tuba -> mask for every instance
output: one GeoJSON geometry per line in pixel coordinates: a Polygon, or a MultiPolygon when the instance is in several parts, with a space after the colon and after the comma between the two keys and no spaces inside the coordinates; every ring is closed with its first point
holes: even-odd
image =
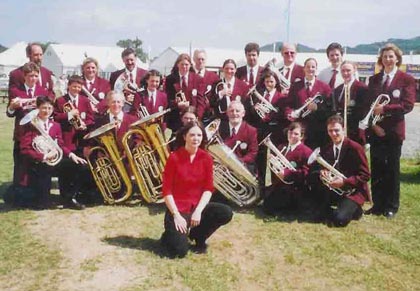
{"type": "MultiPolygon", "coordinates": [[[[86,125],[79,115],[75,116],[73,116],[69,121],[70,124],[77,130],[82,130],[86,129],[86,125]]],[[[72,102],[70,101],[69,101],[63,104],[63,112],[65,112],[67,113],[75,109],[75,108],[72,102]]]]}
{"type": "Polygon", "coordinates": [[[252,97],[256,97],[260,102],[254,104],[254,108],[258,115],[263,119],[269,114],[273,111],[278,113],[278,110],[256,90],[256,85],[252,86],[254,87],[251,87],[247,94],[248,97],[249,95],[252,101],[252,97]]]}
{"type": "Polygon", "coordinates": [[[100,142],[102,146],[97,146],[93,147],[87,157],[88,163],[96,184],[98,188],[103,196],[106,203],[111,204],[120,203],[126,201],[132,194],[132,185],[130,177],[126,169],[118,148],[115,135],[116,123],[108,123],[84,136],[84,139],[96,138],[100,142]]]}
{"type": "Polygon", "coordinates": [[[321,166],[327,170],[328,170],[328,174],[325,178],[325,176],[321,176],[321,180],[323,184],[340,196],[347,196],[353,193],[356,189],[352,188],[350,189],[332,188],[329,184],[334,180],[337,178],[347,179],[345,178],[347,177],[331,165],[324,159],[323,159],[319,153],[317,153],[316,156],[316,160],[321,166]]]}
{"type": "Polygon", "coordinates": [[[304,118],[312,112],[308,108],[309,105],[313,103],[317,104],[323,102],[322,95],[319,93],[316,94],[316,95],[310,98],[309,98],[305,101],[304,105],[297,109],[292,111],[290,114],[291,117],[296,119],[297,118],[304,118]]]}
{"type": "Polygon", "coordinates": [[[54,166],[58,164],[62,159],[63,155],[63,151],[56,141],[54,141],[52,137],[39,125],[38,120],[38,114],[39,110],[35,109],[30,112],[24,116],[21,120],[19,124],[24,125],[30,122],[35,129],[37,129],[40,134],[33,139],[32,146],[34,150],[44,155],[54,151],[57,153],[52,160],[46,160],[46,164],[50,166],[54,166]]]}
{"type": "Polygon", "coordinates": [[[390,101],[390,99],[389,95],[385,94],[380,94],[376,99],[371,105],[370,109],[366,116],[361,120],[359,122],[359,129],[360,129],[364,130],[368,128],[370,119],[373,115],[372,125],[376,125],[376,123],[382,120],[384,116],[380,115],[377,115],[373,114],[375,107],[380,105],[381,106],[387,105],[390,101]]]}
{"type": "Polygon", "coordinates": [[[214,119],[205,129],[209,141],[207,148],[213,159],[214,163],[214,167],[213,171],[215,188],[223,194],[227,198],[232,201],[240,207],[252,205],[258,201],[260,197],[260,193],[257,179],[242,163],[236,156],[230,148],[224,144],[218,132],[218,130],[220,123],[220,119],[214,119]]]}
{"type": "MultiPolygon", "coordinates": [[[[273,173],[277,175],[281,171],[287,169],[288,169],[294,172],[296,169],[285,156],[280,152],[284,151],[279,151],[276,146],[272,143],[271,138],[270,140],[271,132],[267,137],[262,140],[259,145],[264,144],[270,150],[268,164],[269,162],[269,167],[273,173]]],[[[283,179],[280,179],[283,183],[288,184],[292,184],[295,182],[291,181],[287,181],[283,179]]]]}
{"type": "Polygon", "coordinates": [[[161,127],[160,119],[171,110],[169,109],[149,115],[148,115],[130,125],[131,129],[124,135],[122,142],[128,160],[143,199],[148,203],[158,203],[162,202],[162,174],[167,160],[169,156],[169,151],[167,146],[169,142],[167,142],[161,127]],[[140,137],[141,141],[136,144],[135,137],[140,137]]]}

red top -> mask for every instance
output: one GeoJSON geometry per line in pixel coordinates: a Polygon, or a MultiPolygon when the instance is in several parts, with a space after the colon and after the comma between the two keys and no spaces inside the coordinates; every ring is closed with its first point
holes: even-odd
{"type": "Polygon", "coordinates": [[[191,163],[190,160],[190,155],[183,146],[171,154],[166,164],[163,175],[163,196],[172,194],[179,212],[185,213],[189,213],[193,212],[199,202],[204,191],[214,192],[213,179],[213,161],[211,156],[205,151],[199,148],[194,159],[191,163]]]}

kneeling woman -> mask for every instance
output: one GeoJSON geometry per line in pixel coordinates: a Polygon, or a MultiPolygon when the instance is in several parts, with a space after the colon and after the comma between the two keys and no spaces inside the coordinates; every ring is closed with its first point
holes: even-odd
{"type": "Polygon", "coordinates": [[[221,226],[228,223],[232,217],[232,211],[229,206],[222,204],[213,202],[209,202],[214,189],[213,182],[213,161],[210,155],[202,149],[205,143],[204,136],[204,130],[196,123],[189,123],[179,130],[177,136],[177,148],[170,156],[165,167],[163,178],[163,194],[167,208],[164,221],[165,231],[162,236],[162,242],[167,249],[171,257],[183,257],[187,254],[189,246],[188,237],[195,242],[194,250],[198,253],[205,253],[207,248],[206,242],[207,238],[221,226]]]}

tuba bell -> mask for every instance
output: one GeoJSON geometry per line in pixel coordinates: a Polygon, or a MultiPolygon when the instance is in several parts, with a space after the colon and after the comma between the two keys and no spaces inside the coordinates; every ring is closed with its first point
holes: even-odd
{"type": "Polygon", "coordinates": [[[218,132],[218,130],[220,123],[220,119],[216,119],[206,126],[205,131],[209,141],[207,148],[213,159],[214,163],[214,167],[213,171],[215,188],[224,196],[236,204],[241,207],[252,205],[258,201],[260,197],[260,192],[257,179],[242,163],[236,156],[230,148],[224,144],[218,132]]]}
{"type": "Polygon", "coordinates": [[[96,138],[100,142],[102,146],[96,146],[91,149],[87,157],[86,156],[88,163],[96,184],[102,195],[106,203],[111,204],[120,203],[126,201],[132,194],[132,185],[130,177],[126,169],[118,148],[115,135],[116,123],[108,123],[84,136],[84,139],[96,138]]]}
{"type": "Polygon", "coordinates": [[[163,201],[162,196],[162,175],[164,167],[169,156],[168,143],[165,138],[161,125],[159,121],[171,109],[169,109],[146,116],[130,125],[131,129],[124,135],[122,142],[126,155],[143,199],[148,203],[159,203],[163,201]],[[140,137],[140,142],[135,141],[136,137],[140,137]]]}

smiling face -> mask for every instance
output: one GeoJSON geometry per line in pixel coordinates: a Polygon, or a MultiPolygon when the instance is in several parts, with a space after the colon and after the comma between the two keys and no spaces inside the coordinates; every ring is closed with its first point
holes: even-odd
{"type": "Polygon", "coordinates": [[[203,139],[203,133],[199,126],[192,126],[184,136],[185,144],[185,148],[190,149],[198,149],[203,139]]]}
{"type": "Polygon", "coordinates": [[[159,87],[160,81],[160,77],[158,76],[150,76],[147,80],[147,89],[151,91],[155,91],[159,87]]]}
{"type": "Polygon", "coordinates": [[[227,115],[229,119],[230,124],[233,126],[235,126],[241,123],[245,114],[244,106],[241,103],[237,102],[233,102],[231,103],[230,103],[227,111],[227,115]]]}
{"type": "Polygon", "coordinates": [[[390,72],[391,71],[397,66],[398,60],[396,53],[392,50],[388,50],[384,51],[381,58],[382,62],[383,65],[386,72],[390,72]]]}
{"type": "Polygon", "coordinates": [[[246,56],[247,64],[251,67],[255,67],[257,65],[258,59],[258,52],[254,50],[253,50],[249,52],[246,52],[246,56]]]}
{"type": "Polygon", "coordinates": [[[27,73],[24,75],[25,83],[29,88],[33,88],[38,81],[39,79],[39,73],[36,71],[32,71],[28,73],[27,73]]]}
{"type": "Polygon", "coordinates": [[[295,128],[291,130],[288,130],[287,137],[288,135],[288,141],[290,145],[294,145],[296,144],[303,139],[303,138],[300,126],[295,128]]]}
{"type": "Polygon", "coordinates": [[[281,52],[283,59],[284,63],[286,66],[290,66],[295,60],[296,56],[296,48],[294,45],[288,44],[284,44],[282,48],[281,52]]]}
{"type": "Polygon", "coordinates": [[[44,121],[48,119],[51,115],[53,111],[53,105],[50,103],[47,102],[42,104],[37,108],[39,109],[38,116],[40,119],[44,121]]]}
{"type": "Polygon", "coordinates": [[[354,66],[350,63],[346,63],[342,65],[341,66],[341,74],[343,79],[346,84],[350,82],[352,80],[355,73],[355,69],[354,66]]]}
{"type": "Polygon", "coordinates": [[[81,84],[77,82],[73,82],[68,85],[68,92],[73,96],[77,96],[80,92],[82,89],[82,84],[81,84]]]}
{"type": "Polygon", "coordinates": [[[275,78],[273,76],[269,76],[264,79],[264,84],[267,90],[268,91],[270,92],[275,89],[276,83],[277,83],[275,78]]]}
{"type": "Polygon", "coordinates": [[[311,80],[315,78],[317,69],[317,64],[315,60],[308,60],[305,64],[304,69],[305,77],[307,80],[311,80]]]}
{"type": "Polygon", "coordinates": [[[83,67],[83,76],[88,80],[92,80],[96,77],[97,73],[97,68],[95,63],[93,62],[88,62],[90,63],[86,63],[83,67]]]}
{"type": "Polygon", "coordinates": [[[236,72],[236,68],[234,64],[232,63],[226,63],[224,67],[223,66],[223,71],[224,77],[228,80],[232,79],[234,76],[236,72]]]}
{"type": "Polygon", "coordinates": [[[336,122],[334,123],[329,123],[327,126],[327,128],[328,134],[334,144],[336,145],[340,144],[344,137],[344,131],[343,127],[340,123],[336,122]]]}
{"type": "Polygon", "coordinates": [[[179,62],[178,62],[177,66],[179,71],[179,73],[181,76],[185,76],[189,71],[191,67],[191,63],[186,59],[184,59],[179,62]]]}
{"type": "Polygon", "coordinates": [[[136,57],[134,53],[127,55],[123,57],[123,61],[125,65],[125,66],[129,71],[133,71],[133,70],[136,66],[136,57]]]}
{"type": "Polygon", "coordinates": [[[342,57],[341,52],[339,49],[333,49],[328,52],[328,58],[333,68],[338,68],[342,61],[342,57]]]}
{"type": "Polygon", "coordinates": [[[108,102],[108,106],[110,111],[112,115],[118,115],[122,110],[122,108],[124,104],[124,96],[121,94],[117,94],[115,93],[111,95],[113,96],[109,96],[108,102]]]}

